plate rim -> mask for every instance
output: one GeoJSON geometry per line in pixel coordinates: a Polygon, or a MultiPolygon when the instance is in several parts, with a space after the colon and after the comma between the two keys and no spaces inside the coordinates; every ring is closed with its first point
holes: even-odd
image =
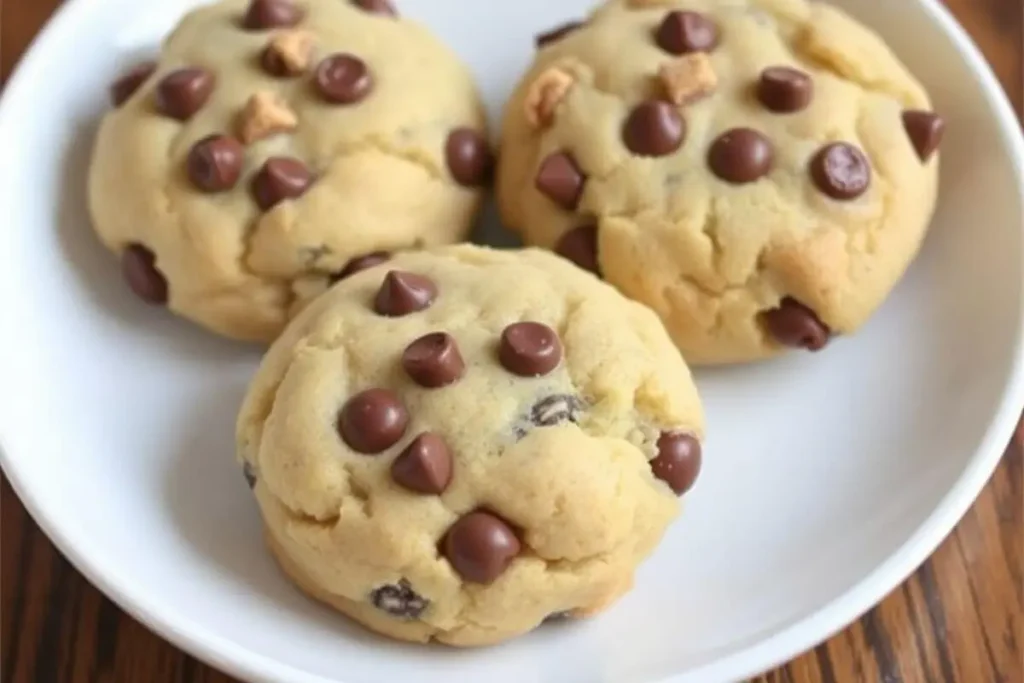
{"type": "MultiPolygon", "coordinates": [[[[974,454],[955,483],[911,536],[882,563],[845,591],[778,632],[718,660],[683,673],[670,675],[656,683],[681,683],[693,681],[728,681],[752,677],[785,663],[830,638],[871,609],[922,565],[949,535],[976,500],[1000,462],[1024,410],[1024,328],[1019,326],[1014,344],[1015,350],[998,410],[990,420],[974,454]]],[[[329,679],[297,669],[242,646],[209,630],[185,615],[163,609],[100,557],[85,555],[53,519],[48,517],[42,503],[21,480],[16,460],[6,447],[4,435],[0,432],[0,467],[34,521],[61,553],[89,581],[127,613],[174,646],[235,677],[255,683],[345,683],[339,679],[329,679]]],[[[1024,138],[1015,112],[1003,88],[972,38],[940,0],[914,0],[949,38],[981,84],[1020,187],[1024,189],[1024,138]]],[[[0,96],[0,130],[6,129],[8,116],[5,103],[20,96],[51,38],[68,30],[68,26],[97,6],[94,0],[65,0],[24,52],[0,96]]],[[[1024,321],[1024,302],[1018,317],[1024,321]]],[[[1024,268],[1020,285],[1024,292],[1024,268]]]]}

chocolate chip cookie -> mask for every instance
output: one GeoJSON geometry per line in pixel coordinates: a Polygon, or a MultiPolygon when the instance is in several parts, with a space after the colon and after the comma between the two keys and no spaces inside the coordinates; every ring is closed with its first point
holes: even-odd
{"type": "Polygon", "coordinates": [[[834,7],[806,0],[612,0],[584,22],[574,22],[540,35],[535,62],[510,100],[504,120],[498,185],[502,215],[527,243],[550,248],[656,310],[691,364],[744,362],[769,357],[787,348],[821,350],[836,336],[856,332],[888,296],[918,251],[937,202],[938,148],[945,128],[924,90],[877,35],[834,7]]]}
{"type": "Polygon", "coordinates": [[[102,119],[88,181],[93,226],[106,245],[119,256],[126,283],[142,300],[167,307],[225,336],[268,341],[278,334],[292,314],[331,283],[402,249],[459,241],[468,234],[492,166],[482,106],[468,68],[422,26],[401,17],[389,0],[227,0],[190,12],[165,42],[159,61],[131,69],[111,86],[112,110],[102,119]]]}
{"type": "Polygon", "coordinates": [[[271,348],[248,393],[238,421],[238,451],[263,515],[270,547],[289,575],[307,592],[376,631],[395,638],[467,646],[494,643],[531,630],[553,615],[587,616],[603,609],[630,588],[635,568],[654,548],[678,510],[678,497],[692,488],[701,465],[702,410],[688,369],[655,314],[546,250],[494,251],[469,245],[398,255],[386,264],[354,274],[304,310],[271,348]]]}

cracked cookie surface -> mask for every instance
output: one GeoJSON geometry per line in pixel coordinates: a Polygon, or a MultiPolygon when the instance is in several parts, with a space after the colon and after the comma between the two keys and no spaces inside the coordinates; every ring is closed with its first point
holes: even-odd
{"type": "Polygon", "coordinates": [[[597,9],[588,21],[543,37],[535,61],[506,107],[497,190],[503,218],[529,244],[549,248],[603,277],[627,295],[654,308],[689,361],[697,365],[743,362],[769,357],[789,347],[820,350],[836,335],[854,333],[889,294],[919,249],[935,206],[943,120],[933,112],[926,92],[877,35],[832,6],[806,0],[614,0],[597,9]]]}
{"type": "Polygon", "coordinates": [[[499,642],[535,628],[554,613],[583,617],[602,610],[630,588],[635,567],[652,552],[678,511],[678,498],[693,485],[700,467],[703,412],[688,369],[655,314],[546,250],[500,251],[466,245],[405,254],[346,279],[298,315],[266,355],[237,420],[238,451],[264,518],[269,545],[286,571],[304,590],[376,631],[400,639],[470,646],[499,642]]]}
{"type": "Polygon", "coordinates": [[[158,62],[133,69],[111,87],[114,108],[104,117],[96,140],[89,179],[89,203],[95,229],[107,247],[119,255],[127,284],[145,301],[164,306],[225,336],[258,341],[273,340],[294,313],[366,255],[459,241],[467,235],[480,204],[490,162],[483,108],[468,68],[424,27],[399,16],[385,0],[227,0],[191,11],[165,41],[158,62]]]}

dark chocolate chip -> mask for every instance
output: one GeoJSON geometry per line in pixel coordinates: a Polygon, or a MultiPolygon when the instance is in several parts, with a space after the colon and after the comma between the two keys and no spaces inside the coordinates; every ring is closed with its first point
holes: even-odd
{"type": "Polygon", "coordinates": [[[385,251],[377,251],[352,259],[339,271],[331,276],[330,280],[332,284],[349,277],[355,274],[389,261],[391,257],[390,253],[385,251]]]}
{"type": "Polygon", "coordinates": [[[826,195],[837,200],[852,200],[864,194],[870,186],[872,174],[870,163],[863,153],[856,147],[848,143],[838,142],[823,147],[811,161],[811,174],[816,185],[826,195]]]}
{"type": "Polygon", "coordinates": [[[531,410],[530,421],[537,427],[549,427],[567,422],[578,423],[586,408],[586,404],[577,396],[565,394],[546,397],[533,406],[531,410]]]}
{"type": "Polygon", "coordinates": [[[430,306],[439,294],[434,282],[426,277],[411,273],[399,271],[389,271],[386,276],[375,298],[374,309],[380,315],[391,317],[398,317],[424,310],[430,306]]]}
{"type": "Polygon", "coordinates": [[[290,0],[252,0],[242,22],[244,28],[251,30],[261,30],[294,26],[301,21],[303,14],[299,7],[290,0]]]}
{"type": "Polygon", "coordinates": [[[371,592],[370,599],[374,606],[394,617],[403,619],[412,620],[418,619],[429,606],[430,601],[419,595],[413,590],[411,584],[405,579],[401,579],[397,585],[384,585],[371,592]]]}
{"type": "Polygon", "coordinates": [[[904,112],[902,116],[904,127],[918,155],[922,162],[927,162],[941,144],[945,130],[945,122],[942,117],[932,112],[917,110],[909,110],[904,112]]]}
{"type": "Polygon", "coordinates": [[[250,489],[254,489],[257,482],[257,476],[254,467],[248,462],[243,462],[243,475],[250,489]]]}
{"type": "Polygon", "coordinates": [[[376,388],[361,392],[349,399],[340,412],[337,426],[344,441],[355,451],[365,454],[375,454],[383,452],[398,442],[405,433],[409,420],[408,412],[398,395],[386,389],[376,388]]]}
{"type": "Polygon", "coordinates": [[[306,192],[313,182],[313,175],[307,166],[297,159],[286,157],[272,157],[265,162],[263,166],[253,179],[252,189],[257,205],[264,211],[268,211],[281,202],[286,200],[298,198],[306,192]]]}
{"type": "Polygon", "coordinates": [[[826,347],[831,338],[831,330],[821,321],[813,310],[792,298],[788,297],[783,299],[779,307],[763,313],[764,323],[768,331],[777,342],[788,347],[818,351],[826,347]]]}
{"type": "Polygon", "coordinates": [[[758,131],[746,128],[736,128],[728,131],[715,140],[708,153],[708,163],[712,171],[721,179],[734,184],[742,184],[754,182],[768,174],[772,169],[774,162],[774,149],[770,140],[763,134],[758,131]]]}
{"type": "Polygon", "coordinates": [[[404,351],[402,357],[402,365],[408,375],[419,385],[428,388],[438,388],[450,385],[462,377],[465,369],[465,364],[455,339],[447,333],[438,332],[423,336],[411,343],[404,351]]]}
{"type": "Polygon", "coordinates": [[[119,107],[130,98],[156,70],[157,66],[154,62],[146,62],[136,66],[119,77],[110,87],[109,94],[113,106],[119,107]]]}
{"type": "Polygon", "coordinates": [[[672,11],[667,15],[658,28],[655,35],[657,44],[666,51],[675,55],[680,55],[696,52],[710,52],[719,44],[719,31],[714,22],[700,13],[688,11],[672,11]]]}
{"type": "Polygon", "coordinates": [[[447,165],[454,179],[461,185],[471,187],[484,185],[490,177],[493,159],[487,140],[478,132],[469,128],[458,128],[450,133],[447,139],[445,150],[447,165]]]}
{"type": "Polygon", "coordinates": [[[192,117],[207,101],[215,86],[215,77],[211,72],[201,68],[184,68],[172,72],[163,78],[158,85],[155,93],[157,110],[164,114],[181,121],[185,121],[192,117]]]}
{"type": "Polygon", "coordinates": [[[205,192],[213,193],[227,191],[235,186],[241,174],[244,158],[244,148],[236,139],[225,135],[215,134],[202,139],[193,146],[188,156],[187,163],[188,174],[194,185],[205,192]]]}
{"type": "Polygon", "coordinates": [[[327,57],[320,62],[315,73],[315,81],[320,94],[328,103],[348,105],[358,102],[366,97],[374,87],[373,77],[364,61],[354,55],[338,53],[327,57]]]}
{"type": "Polygon", "coordinates": [[[165,278],[156,267],[154,253],[140,244],[130,244],[122,254],[121,263],[122,275],[134,293],[147,304],[160,305],[166,304],[168,297],[168,286],[165,278]]]}
{"type": "Polygon", "coordinates": [[[586,178],[569,152],[555,152],[548,156],[542,161],[535,180],[535,188],[565,210],[573,211],[578,207],[583,191],[586,178]]]}
{"type": "Polygon", "coordinates": [[[678,495],[682,495],[691,489],[700,472],[702,459],[702,447],[697,438],[688,432],[673,431],[663,433],[658,440],[658,455],[650,464],[655,476],[665,482],[678,495]]]}
{"type": "Polygon", "coordinates": [[[445,441],[438,435],[428,432],[419,435],[394,461],[391,468],[392,479],[401,486],[418,494],[439,495],[444,492],[451,480],[453,469],[453,458],[445,441]]]}
{"type": "Polygon", "coordinates": [[[543,324],[535,322],[523,322],[510,325],[503,330],[499,350],[499,358],[502,365],[513,374],[524,377],[538,377],[548,374],[558,366],[562,357],[562,346],[557,334],[554,330],[543,324]]]}
{"type": "Polygon", "coordinates": [[[668,155],[678,150],[685,140],[687,130],[685,121],[673,105],[667,102],[655,100],[642,103],[633,109],[626,121],[623,130],[623,139],[627,148],[637,155],[655,157],[668,155]]]}
{"type": "Polygon", "coordinates": [[[574,32],[584,26],[584,22],[578,21],[572,21],[540,34],[536,36],[535,41],[536,47],[539,49],[560,40],[570,33],[574,32]]]}
{"type": "Polygon", "coordinates": [[[385,15],[393,17],[397,17],[398,13],[393,4],[388,0],[353,0],[355,5],[369,13],[385,15]]]}
{"type": "Polygon", "coordinates": [[[505,571],[521,550],[521,544],[514,531],[505,521],[490,513],[476,510],[460,518],[448,531],[443,541],[443,553],[455,570],[465,581],[482,584],[490,584],[505,571]]]}
{"type": "Polygon", "coordinates": [[[813,96],[813,81],[807,73],[794,68],[783,66],[768,67],[762,72],[758,86],[758,96],[762,104],[771,111],[778,113],[791,113],[803,110],[810,104],[813,96]]]}
{"type": "Polygon", "coordinates": [[[597,247],[597,225],[591,224],[572,229],[561,238],[556,246],[556,253],[576,264],[580,268],[596,274],[600,274],[597,247]]]}

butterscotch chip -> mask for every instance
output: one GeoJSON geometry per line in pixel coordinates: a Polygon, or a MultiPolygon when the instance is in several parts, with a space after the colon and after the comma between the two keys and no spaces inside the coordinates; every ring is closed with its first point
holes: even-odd
{"type": "Polygon", "coordinates": [[[307,30],[288,30],[277,33],[270,41],[264,54],[263,62],[266,69],[274,75],[280,76],[297,75],[302,73],[308,69],[311,63],[314,46],[314,35],[307,30]]]}
{"type": "Polygon", "coordinates": [[[541,73],[530,88],[525,101],[525,116],[532,126],[539,128],[547,127],[551,124],[555,111],[575,82],[574,76],[566,70],[558,67],[553,67],[541,73]]]}
{"type": "Polygon", "coordinates": [[[706,53],[699,52],[685,55],[661,65],[659,69],[659,77],[670,100],[677,105],[690,104],[710,95],[717,89],[718,77],[706,53]]]}
{"type": "Polygon", "coordinates": [[[239,125],[239,136],[244,143],[248,144],[267,137],[275,133],[294,129],[298,125],[298,120],[295,114],[284,101],[272,93],[261,91],[251,96],[241,114],[239,125]]]}

